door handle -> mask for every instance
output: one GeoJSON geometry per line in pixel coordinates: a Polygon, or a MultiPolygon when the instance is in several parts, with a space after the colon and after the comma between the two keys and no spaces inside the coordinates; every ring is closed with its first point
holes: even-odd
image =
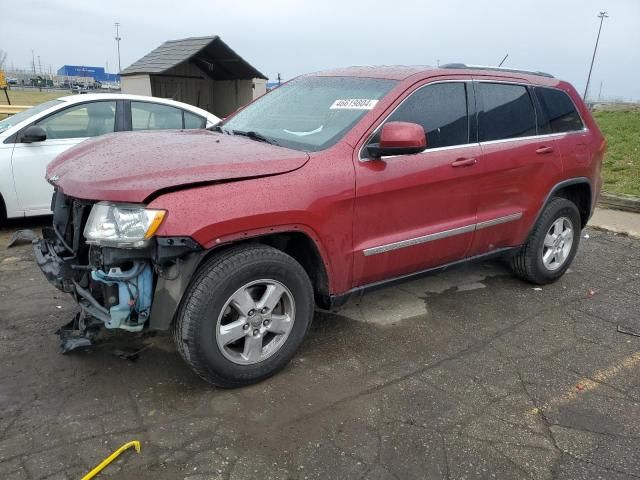
{"type": "Polygon", "coordinates": [[[451,163],[452,168],[453,167],[458,167],[471,166],[477,163],[477,160],[474,158],[460,158],[451,163]]]}
{"type": "Polygon", "coordinates": [[[546,154],[553,153],[554,149],[552,147],[546,146],[541,146],[543,147],[539,147],[536,151],[536,154],[546,154]]]}

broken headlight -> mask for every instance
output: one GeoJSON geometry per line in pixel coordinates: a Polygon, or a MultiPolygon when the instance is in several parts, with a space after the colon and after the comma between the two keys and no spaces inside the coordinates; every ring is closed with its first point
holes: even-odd
{"type": "Polygon", "coordinates": [[[105,202],[100,202],[93,206],[84,230],[84,235],[88,244],[124,248],[140,248],[145,246],[147,242],[155,233],[165,217],[166,211],[149,209],[139,205],[127,204],[117,204],[105,202]]]}

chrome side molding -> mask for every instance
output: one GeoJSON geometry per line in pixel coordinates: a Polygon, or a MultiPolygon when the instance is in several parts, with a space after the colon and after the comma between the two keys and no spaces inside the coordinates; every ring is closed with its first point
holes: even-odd
{"type": "Polygon", "coordinates": [[[379,246],[368,248],[363,251],[364,256],[370,256],[425,243],[478,230],[513,221],[519,220],[522,216],[522,212],[517,212],[512,214],[477,223],[438,232],[422,236],[391,243],[379,246]]]}

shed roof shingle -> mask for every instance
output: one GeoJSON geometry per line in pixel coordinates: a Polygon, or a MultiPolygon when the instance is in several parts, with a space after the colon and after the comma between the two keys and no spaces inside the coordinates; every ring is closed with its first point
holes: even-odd
{"type": "Polygon", "coordinates": [[[195,37],[167,41],[123,70],[119,75],[123,76],[141,74],[161,74],[186,61],[191,61],[212,78],[216,80],[268,78],[243,59],[217,36],[195,37]]]}

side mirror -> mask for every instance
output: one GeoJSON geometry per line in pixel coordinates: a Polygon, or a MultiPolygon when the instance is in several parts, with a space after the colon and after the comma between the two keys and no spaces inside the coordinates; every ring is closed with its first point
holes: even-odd
{"type": "Polygon", "coordinates": [[[46,140],[47,136],[46,130],[42,127],[37,125],[32,125],[23,131],[21,138],[21,142],[26,143],[40,142],[46,140]]]}
{"type": "Polygon", "coordinates": [[[423,127],[415,123],[405,122],[389,122],[382,127],[380,134],[380,143],[376,144],[370,144],[367,148],[369,155],[374,158],[379,158],[383,156],[413,154],[421,152],[425,150],[427,146],[426,137],[423,127]]]}

